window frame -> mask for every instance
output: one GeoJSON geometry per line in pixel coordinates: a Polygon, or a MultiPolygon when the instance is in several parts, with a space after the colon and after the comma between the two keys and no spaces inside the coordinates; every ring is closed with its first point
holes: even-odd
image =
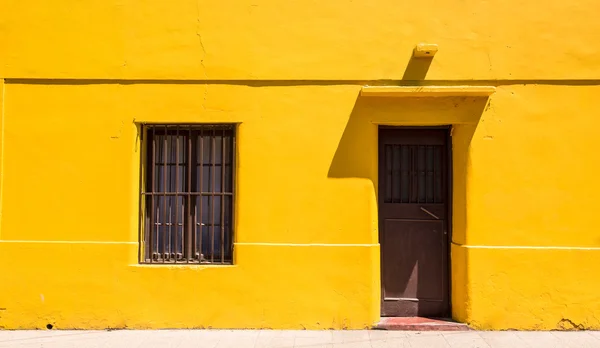
{"type": "Polygon", "coordinates": [[[235,265],[234,249],[235,239],[237,152],[237,124],[229,123],[141,123],[141,135],[140,188],[138,192],[140,200],[139,264],[147,265],[235,265]],[[169,175],[173,176],[171,170],[173,158],[166,152],[174,150],[172,143],[176,143],[175,177],[179,178],[179,169],[188,173],[187,185],[194,181],[196,192],[184,183],[180,192],[178,182],[175,190],[169,190],[172,180],[160,191],[160,184],[152,181],[153,167],[163,167],[164,183],[169,175]],[[176,219],[159,221],[159,216],[149,213],[149,209],[158,209],[161,215],[161,196],[165,199],[162,204],[166,212],[166,204],[180,206],[184,210],[181,223],[176,219]],[[163,163],[158,162],[155,137],[162,136],[165,144],[164,150],[163,163]],[[205,197],[209,202],[212,212],[209,223],[205,225],[202,207],[205,197]],[[206,165],[213,175],[206,175],[212,184],[208,191],[204,191],[205,183],[202,178],[206,165]],[[209,157],[212,152],[208,164],[204,156],[205,138],[209,138],[209,157]],[[160,241],[160,232],[163,228],[163,238],[162,254],[160,244],[151,245],[153,235],[160,241]],[[217,258],[214,236],[220,232],[220,251],[217,258]],[[204,225],[210,232],[211,240],[203,244],[204,225]],[[214,182],[218,179],[215,175],[218,166],[220,174],[220,190],[216,190],[214,182]],[[220,162],[216,160],[216,142],[220,136],[220,162]],[[220,221],[215,219],[214,208],[219,203],[220,221]],[[181,252],[178,252],[178,236],[181,225],[181,252]],[[179,149],[181,136],[184,144],[188,143],[187,150],[179,149]],[[175,244],[171,244],[173,237],[171,227],[175,224],[175,244]],[[210,249],[210,253],[203,257],[203,251],[206,244],[210,249]],[[155,254],[170,255],[169,259],[162,257],[155,258],[155,254]],[[166,249],[167,227],[169,243],[168,254],[166,249]],[[200,158],[191,159],[202,151],[200,158]],[[225,182],[226,172],[230,176],[225,182]],[[216,204],[215,197],[220,197],[216,204]],[[179,198],[184,200],[179,204],[179,198]],[[150,221],[154,215],[155,221],[150,221]],[[181,159],[182,155],[188,159],[181,159]]]}

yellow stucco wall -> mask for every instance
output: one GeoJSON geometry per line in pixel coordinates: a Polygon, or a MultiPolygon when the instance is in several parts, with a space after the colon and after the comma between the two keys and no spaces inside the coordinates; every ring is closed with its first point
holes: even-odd
{"type": "Polygon", "coordinates": [[[539,329],[600,328],[600,238],[593,216],[600,188],[595,136],[599,125],[600,45],[594,44],[600,30],[595,1],[547,1],[542,9],[535,2],[495,1],[356,2],[206,1],[35,1],[0,0],[0,145],[0,328],[95,328],[118,327],[143,328],[185,327],[246,328],[365,328],[379,320],[380,295],[377,205],[377,125],[453,125],[453,181],[452,309],[454,318],[482,329],[539,329]],[[235,252],[235,266],[146,266],[138,264],[139,125],[146,122],[239,123],[235,252]],[[359,98],[360,87],[369,84],[493,85],[499,88],[490,98],[359,98]],[[417,42],[437,43],[441,48],[429,68],[426,81],[408,81],[424,75],[423,66],[409,57],[417,42]]]}

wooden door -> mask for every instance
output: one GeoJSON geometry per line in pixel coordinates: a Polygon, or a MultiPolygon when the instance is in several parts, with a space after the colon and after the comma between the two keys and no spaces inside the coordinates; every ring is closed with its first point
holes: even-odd
{"type": "Polygon", "coordinates": [[[423,129],[379,128],[379,209],[381,256],[382,306],[382,316],[408,316],[445,317],[449,316],[448,246],[449,241],[448,186],[448,150],[449,138],[448,129],[423,129]]]}

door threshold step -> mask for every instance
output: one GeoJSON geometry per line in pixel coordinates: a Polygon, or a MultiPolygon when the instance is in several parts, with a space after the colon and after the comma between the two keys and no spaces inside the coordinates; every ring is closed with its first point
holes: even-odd
{"type": "Polygon", "coordinates": [[[444,319],[442,318],[438,319],[419,317],[383,317],[378,324],[374,325],[374,329],[383,330],[408,331],[469,331],[470,329],[466,324],[454,322],[450,319],[444,319]]]}

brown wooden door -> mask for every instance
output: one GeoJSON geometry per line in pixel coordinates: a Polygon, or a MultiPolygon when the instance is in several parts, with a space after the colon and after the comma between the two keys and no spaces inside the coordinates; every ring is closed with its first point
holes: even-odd
{"type": "Polygon", "coordinates": [[[411,316],[444,317],[449,316],[448,243],[448,153],[449,134],[447,129],[421,129],[381,128],[379,132],[379,215],[380,227],[382,299],[382,316],[411,316]]]}

